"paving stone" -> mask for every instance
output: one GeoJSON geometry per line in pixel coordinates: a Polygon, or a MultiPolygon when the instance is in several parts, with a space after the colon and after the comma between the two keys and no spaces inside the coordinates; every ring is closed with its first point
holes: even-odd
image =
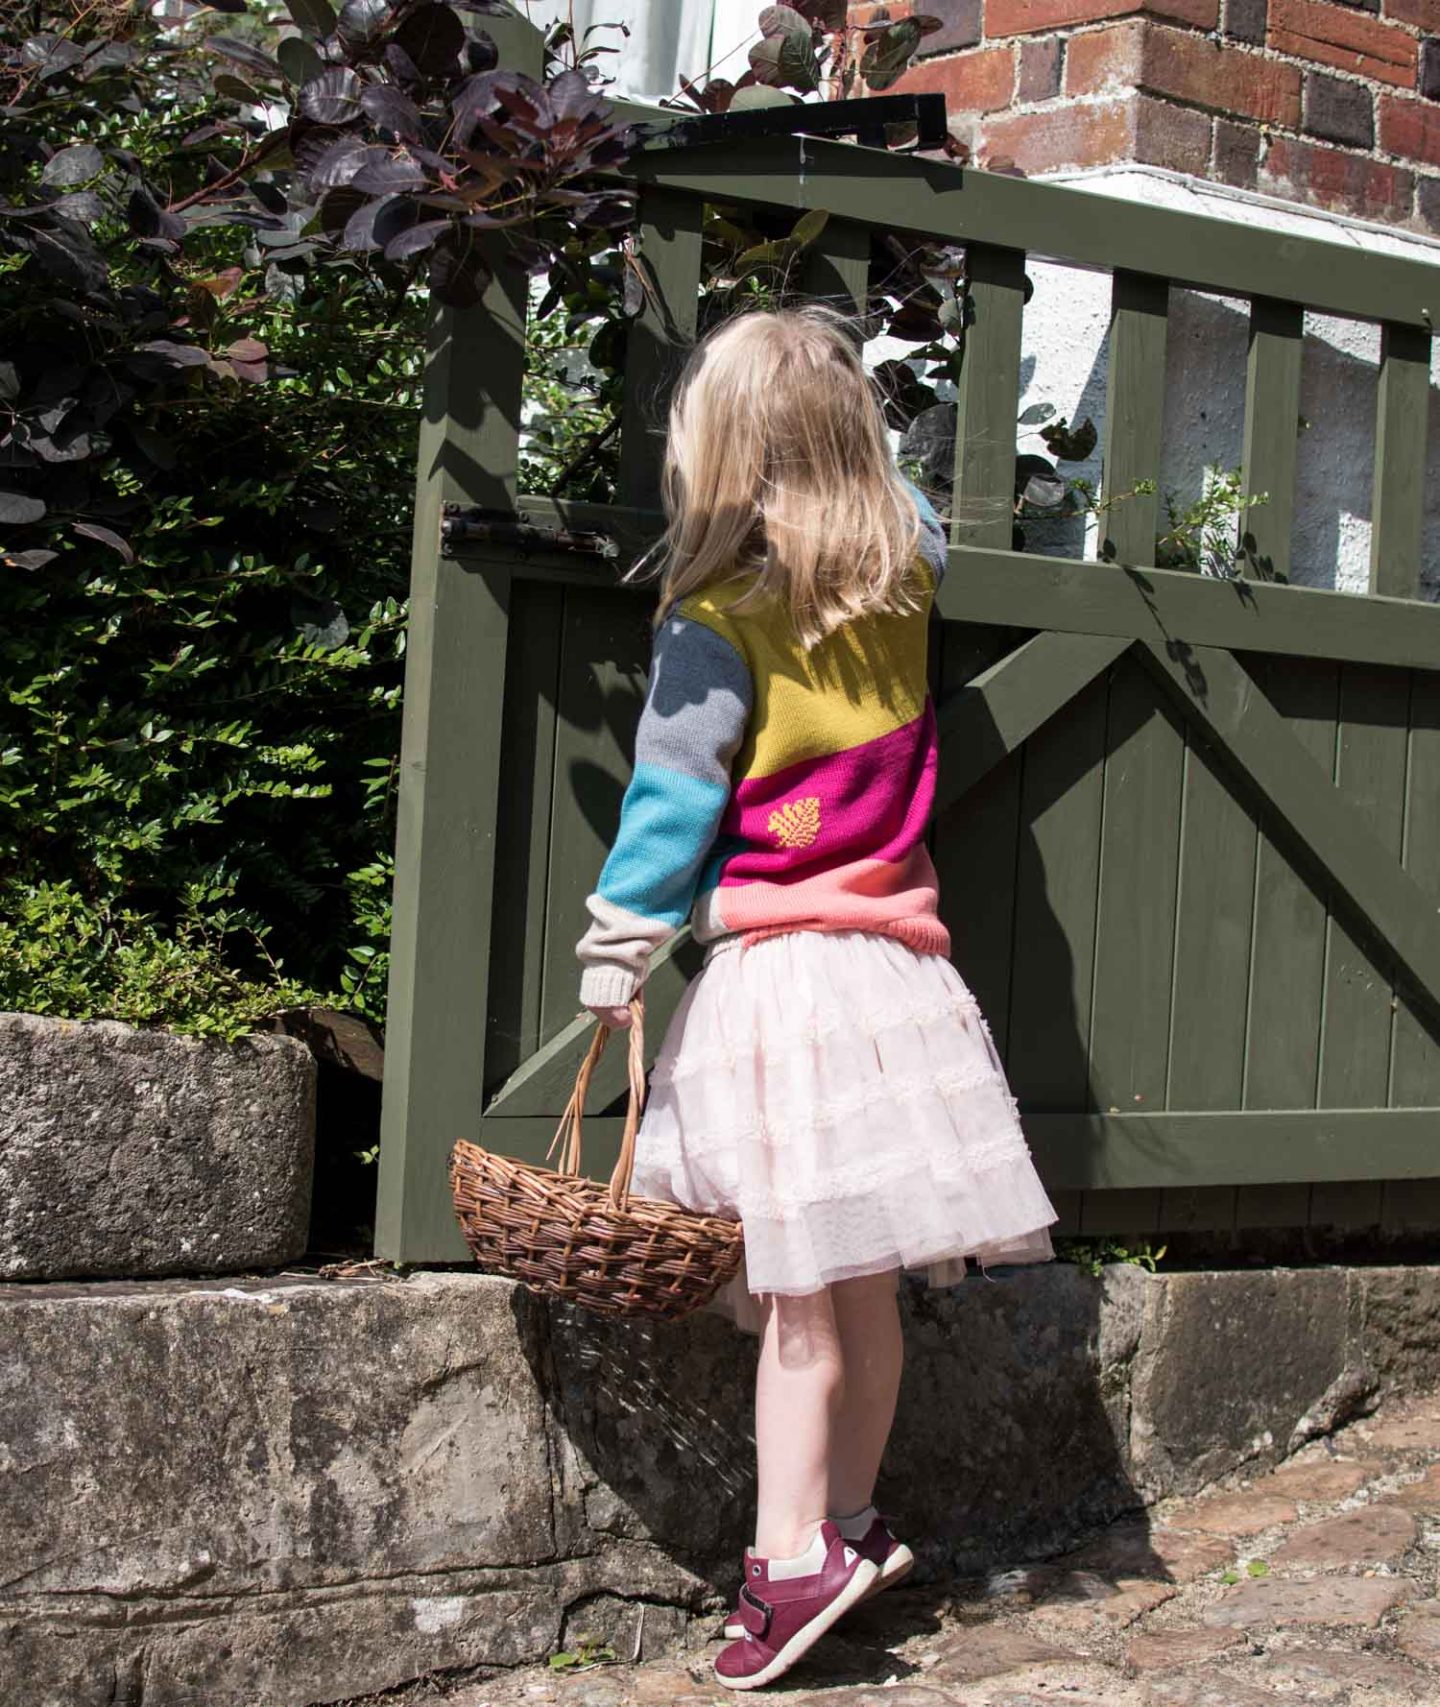
{"type": "Polygon", "coordinates": [[[1370,1565],[1396,1562],[1414,1543],[1417,1525],[1411,1513],[1379,1503],[1298,1528],[1273,1552],[1272,1561],[1277,1564],[1370,1565]]]}
{"type": "Polygon", "coordinates": [[[628,1692],[620,1677],[601,1670],[562,1680],[556,1687],[556,1699],[561,1707],[626,1707],[628,1692]]]}
{"type": "Polygon", "coordinates": [[[1185,1583],[1229,1562],[1234,1552],[1223,1538],[1162,1526],[1152,1528],[1142,1523],[1119,1526],[1084,1547],[1064,1556],[1060,1563],[1077,1568],[1088,1568],[1107,1575],[1157,1579],[1185,1583]]]}
{"type": "Polygon", "coordinates": [[[1432,1703],[1435,1697],[1434,1680],[1412,1665],[1375,1653],[1352,1653],[1328,1649],[1304,1649],[1282,1653],[1273,1652],[1249,1662],[1250,1673],[1271,1686],[1304,1691],[1304,1701],[1317,1703],[1317,1707],[1401,1707],[1401,1703],[1432,1703]]]}
{"type": "Polygon", "coordinates": [[[1249,1536],[1268,1528],[1293,1521],[1299,1515],[1296,1505],[1290,1499],[1240,1492],[1197,1501],[1170,1513],[1168,1520],[1173,1527],[1229,1537],[1249,1536]]]}
{"type": "Polygon", "coordinates": [[[1367,1444],[1396,1449],[1415,1449],[1440,1450],[1440,1415],[1429,1405],[1414,1412],[1385,1418],[1365,1426],[1365,1437],[1367,1444]]]}
{"type": "Polygon", "coordinates": [[[1440,1662],[1440,1620],[1422,1618],[1412,1621],[1408,1619],[1402,1621],[1397,1634],[1397,1645],[1403,1653],[1414,1659],[1432,1663],[1440,1662]]]}
{"type": "Polygon", "coordinates": [[[1401,1579],[1335,1577],[1300,1581],[1287,1581],[1268,1578],[1247,1580],[1228,1590],[1222,1598],[1204,1610],[1201,1620],[1208,1626],[1343,1624],[1375,1626],[1385,1611],[1407,1597],[1409,1585],[1401,1579]]]}
{"type": "Polygon", "coordinates": [[[631,1673],[628,1681],[629,1699],[639,1707],[669,1707],[673,1704],[711,1702],[719,1696],[719,1685],[699,1682],[688,1671],[657,1667],[644,1667],[631,1673]]]}
{"type": "Polygon", "coordinates": [[[1028,1665],[1077,1658],[1073,1650],[1052,1643],[1014,1625],[976,1625],[949,1640],[939,1649],[939,1658],[926,1676],[940,1683],[971,1682],[1006,1673],[1028,1665]]]}
{"type": "Polygon", "coordinates": [[[1409,1511],[1440,1514],[1440,1465],[1431,1465],[1420,1479],[1383,1496],[1384,1504],[1397,1505],[1409,1511]]]}
{"type": "Polygon", "coordinates": [[[954,1696],[926,1686],[903,1683],[899,1685],[837,1689],[787,1698],[787,1707],[952,1707],[954,1696]]]}
{"type": "Polygon", "coordinates": [[[1317,1502],[1344,1499],[1382,1471],[1383,1467],[1375,1462],[1337,1459],[1318,1459],[1313,1461],[1286,1465],[1253,1481],[1252,1488],[1256,1496],[1279,1496],[1300,1501],[1317,1502]]]}
{"type": "Polygon", "coordinates": [[[1149,1684],[1143,1697],[1147,1707],[1203,1707],[1278,1707],[1283,1698],[1226,1677],[1192,1675],[1158,1679],[1149,1684]]]}
{"type": "Polygon", "coordinates": [[[1156,1672],[1180,1667],[1199,1660],[1211,1658],[1225,1650],[1245,1645],[1246,1639],[1241,1630],[1225,1628],[1201,1628],[1168,1630],[1137,1636],[1126,1645],[1125,1656],[1128,1665],[1139,1672],[1156,1672]]]}
{"type": "Polygon", "coordinates": [[[1106,1628],[1124,1628],[1180,1592],[1176,1585],[1144,1579],[1121,1579],[1113,1585],[1088,1573],[1069,1573],[1074,1582],[1072,1590],[1046,1599],[1031,1616],[1044,1627],[1080,1633],[1106,1628]],[[1086,1592],[1091,1585],[1098,1585],[1099,1592],[1086,1592]]]}

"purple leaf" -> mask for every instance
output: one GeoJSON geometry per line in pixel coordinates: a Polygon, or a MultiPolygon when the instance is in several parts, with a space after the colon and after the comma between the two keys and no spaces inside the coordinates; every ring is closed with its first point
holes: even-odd
{"type": "Polygon", "coordinates": [[[364,45],[371,41],[382,32],[392,19],[391,9],[386,0],[346,0],[339,13],[337,32],[347,42],[364,45]]]}
{"type": "Polygon", "coordinates": [[[273,58],[248,42],[225,36],[211,36],[206,39],[206,46],[234,63],[262,77],[277,79],[280,75],[280,67],[273,58]]]}
{"type": "Polygon", "coordinates": [[[456,13],[449,6],[438,4],[422,4],[408,14],[395,33],[395,41],[423,74],[441,76],[453,71],[466,40],[464,27],[456,13]]]}
{"type": "Polygon", "coordinates": [[[403,260],[432,247],[440,235],[450,228],[450,220],[431,220],[421,222],[401,232],[386,243],[383,251],[386,258],[392,261],[403,260]]]}
{"type": "Polygon", "coordinates": [[[319,124],[339,125],[351,122],[360,116],[363,86],[359,77],[348,68],[331,68],[305,85],[300,92],[299,103],[304,116],[319,124]]]}
{"type": "Polygon", "coordinates": [[[72,524],[72,531],[101,543],[116,551],[126,564],[133,564],[135,560],[133,549],[124,538],[112,530],[94,523],[76,522],[72,524]]]}
{"type": "Polygon", "coordinates": [[[380,128],[391,132],[403,141],[415,141],[420,135],[420,117],[414,102],[392,85],[379,84],[368,86],[361,95],[361,105],[366,115],[380,128]]]}
{"type": "Polygon", "coordinates": [[[372,151],[358,137],[348,136],[325,149],[308,173],[308,181],[312,188],[323,190],[341,187],[351,182],[372,151]]]}
{"type": "Polygon", "coordinates": [[[355,189],[371,195],[388,195],[422,187],[426,182],[426,175],[418,163],[404,155],[392,155],[384,149],[368,149],[365,161],[349,181],[355,189]]]}
{"type": "Polygon", "coordinates": [[[42,171],[42,182],[58,188],[68,188],[90,181],[104,169],[104,158],[99,149],[91,144],[83,143],[63,148],[51,157],[42,171]]]}
{"type": "Polygon", "coordinates": [[[0,525],[22,525],[39,520],[45,516],[47,507],[43,500],[31,495],[8,490],[0,490],[0,525]]]}

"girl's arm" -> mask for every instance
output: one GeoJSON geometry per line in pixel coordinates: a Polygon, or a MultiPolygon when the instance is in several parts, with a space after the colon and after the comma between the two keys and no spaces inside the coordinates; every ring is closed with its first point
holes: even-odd
{"type": "Polygon", "coordinates": [[[948,538],[944,525],[926,495],[912,482],[907,479],[905,483],[915,503],[921,527],[919,549],[934,572],[937,586],[944,576],[948,538]]]}
{"type": "Polygon", "coordinates": [[[657,631],[646,697],[637,730],[634,771],[624,797],[618,834],[588,906],[593,921],[576,948],[582,966],[581,1001],[587,1008],[621,1008],[645,979],[652,951],[674,934],[690,913],[701,871],[730,796],[730,767],[741,742],[752,704],[751,678],[744,658],[730,642],[703,623],[672,615],[657,631]]]}

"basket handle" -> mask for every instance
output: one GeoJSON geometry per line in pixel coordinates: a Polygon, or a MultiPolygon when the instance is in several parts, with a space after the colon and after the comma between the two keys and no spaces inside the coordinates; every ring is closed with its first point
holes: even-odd
{"type": "MultiPolygon", "coordinates": [[[[628,1033],[628,1100],[620,1152],[610,1182],[609,1193],[612,1204],[621,1210],[627,1205],[634,1161],[636,1140],[645,1098],[644,1035],[644,993],[638,990],[628,1005],[631,1017],[628,1033]]],[[[548,1161],[560,1145],[559,1173],[577,1177],[581,1166],[583,1114],[590,1082],[611,1035],[611,1028],[599,1021],[577,1075],[576,1082],[546,1157],[548,1161]]]]}

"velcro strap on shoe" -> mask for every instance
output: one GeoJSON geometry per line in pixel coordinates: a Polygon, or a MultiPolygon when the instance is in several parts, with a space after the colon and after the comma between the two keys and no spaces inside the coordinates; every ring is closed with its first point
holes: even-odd
{"type": "Polygon", "coordinates": [[[754,1594],[746,1584],[740,1588],[738,1608],[739,1621],[750,1635],[763,1639],[768,1632],[773,1614],[773,1608],[754,1594]]]}

